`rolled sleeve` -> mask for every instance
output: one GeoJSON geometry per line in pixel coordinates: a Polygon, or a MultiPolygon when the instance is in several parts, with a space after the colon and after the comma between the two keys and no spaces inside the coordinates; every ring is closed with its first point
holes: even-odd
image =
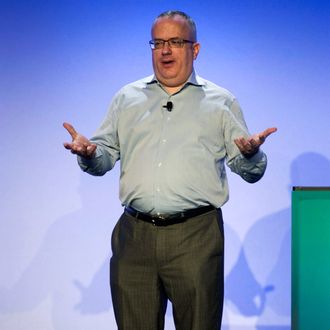
{"type": "Polygon", "coordinates": [[[246,181],[250,183],[254,183],[260,180],[264,174],[267,166],[267,157],[265,153],[260,149],[256,154],[249,158],[245,158],[241,153],[230,161],[228,163],[229,168],[235,173],[239,175],[246,181]]]}

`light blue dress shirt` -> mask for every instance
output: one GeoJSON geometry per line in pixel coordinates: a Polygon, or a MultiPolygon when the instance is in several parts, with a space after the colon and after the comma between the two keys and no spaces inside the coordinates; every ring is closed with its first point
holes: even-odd
{"type": "Polygon", "coordinates": [[[193,72],[187,82],[179,92],[169,95],[153,75],[149,77],[127,85],[116,94],[104,121],[91,140],[97,147],[95,158],[88,160],[78,156],[79,166],[85,171],[93,175],[102,175],[113,168],[116,161],[120,159],[121,172],[120,179],[120,199],[123,205],[132,207],[140,211],[152,214],[170,214],[210,204],[220,208],[228,199],[228,186],[225,168],[225,161],[233,172],[237,173],[245,180],[252,183],[260,179],[264,173],[267,163],[266,156],[261,150],[251,158],[244,157],[234,143],[235,138],[249,135],[239,104],[230,92],[198,76],[193,72]],[[174,108],[169,112],[164,106],[170,101],[174,108]]]}

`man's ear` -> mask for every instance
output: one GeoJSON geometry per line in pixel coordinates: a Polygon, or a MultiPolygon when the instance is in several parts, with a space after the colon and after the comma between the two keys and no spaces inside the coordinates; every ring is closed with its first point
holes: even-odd
{"type": "Polygon", "coordinates": [[[193,57],[195,61],[199,53],[200,49],[200,44],[197,42],[193,44],[193,57]]]}

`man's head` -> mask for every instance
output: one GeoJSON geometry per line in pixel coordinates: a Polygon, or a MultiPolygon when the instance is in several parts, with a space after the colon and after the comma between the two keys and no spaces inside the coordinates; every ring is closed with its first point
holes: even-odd
{"type": "Polygon", "coordinates": [[[193,69],[193,61],[196,59],[199,52],[200,46],[196,38],[196,26],[192,19],[184,13],[179,11],[169,11],[161,14],[157,17],[153,24],[151,32],[152,38],[152,58],[154,71],[157,78],[169,92],[175,92],[182,87],[189,77],[193,69]],[[170,40],[169,42],[163,42],[170,40]]]}

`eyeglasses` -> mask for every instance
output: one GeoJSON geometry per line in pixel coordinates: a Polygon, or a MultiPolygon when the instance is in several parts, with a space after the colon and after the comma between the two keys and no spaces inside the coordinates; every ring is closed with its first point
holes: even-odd
{"type": "Polygon", "coordinates": [[[171,38],[167,40],[159,39],[153,39],[149,41],[149,46],[150,44],[151,49],[162,49],[165,45],[166,41],[167,42],[170,48],[183,48],[186,43],[190,43],[192,44],[196,43],[192,41],[179,38],[171,38]]]}

